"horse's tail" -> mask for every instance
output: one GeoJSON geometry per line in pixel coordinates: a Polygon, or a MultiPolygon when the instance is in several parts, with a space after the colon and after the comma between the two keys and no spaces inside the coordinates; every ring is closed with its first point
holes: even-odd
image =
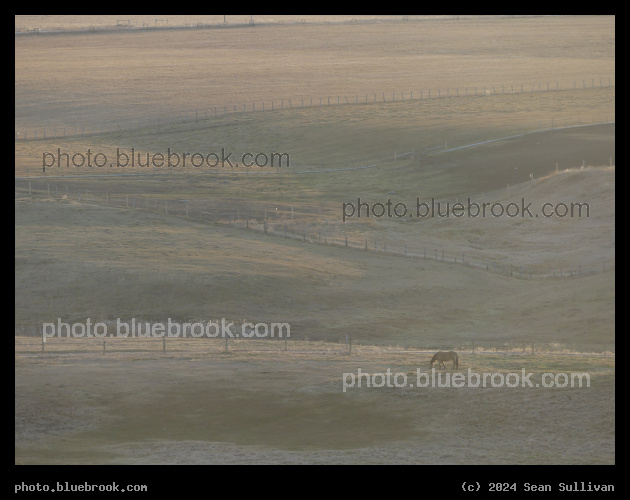
{"type": "Polygon", "coordinates": [[[431,359],[430,366],[430,368],[432,368],[435,361],[438,355],[437,353],[436,354],[435,353],[431,359]]]}

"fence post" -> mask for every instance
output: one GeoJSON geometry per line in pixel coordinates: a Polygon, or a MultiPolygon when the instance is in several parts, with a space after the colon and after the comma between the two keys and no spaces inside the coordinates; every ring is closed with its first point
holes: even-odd
{"type": "Polygon", "coordinates": [[[472,340],[472,352],[474,355],[475,351],[475,342],[476,341],[472,340]]]}
{"type": "Polygon", "coordinates": [[[163,343],[163,353],[166,353],[166,347],[165,340],[165,336],[162,337],[163,343]]]}
{"type": "Polygon", "coordinates": [[[103,340],[103,355],[105,355],[106,347],[106,342],[107,341],[103,340]]]}
{"type": "Polygon", "coordinates": [[[531,353],[533,356],[535,352],[534,345],[534,341],[532,341],[531,344],[531,353]]]}

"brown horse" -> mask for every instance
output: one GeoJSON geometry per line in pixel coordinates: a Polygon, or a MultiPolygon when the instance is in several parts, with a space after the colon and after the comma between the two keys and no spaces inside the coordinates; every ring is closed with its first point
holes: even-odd
{"type": "Polygon", "coordinates": [[[458,356],[456,352],[452,351],[440,351],[435,354],[431,359],[430,368],[432,368],[435,361],[439,362],[438,368],[445,368],[444,360],[445,361],[453,360],[453,369],[458,369],[458,356]]]}

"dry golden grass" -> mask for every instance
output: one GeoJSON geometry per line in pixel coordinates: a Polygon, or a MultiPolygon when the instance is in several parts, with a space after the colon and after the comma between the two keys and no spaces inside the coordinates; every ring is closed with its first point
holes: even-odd
{"type": "Polygon", "coordinates": [[[219,341],[210,348],[151,350],[94,352],[64,352],[63,343],[51,342],[49,355],[23,355],[16,340],[15,379],[16,463],[357,463],[614,464],[614,357],[466,353],[474,339],[478,348],[518,347],[528,339],[565,351],[577,346],[615,345],[615,268],[564,279],[520,279],[467,266],[315,244],[148,211],[77,200],[78,190],[169,201],[210,199],[230,210],[245,203],[257,208],[292,205],[323,213],[308,221],[313,235],[322,228],[413,245],[443,245],[473,257],[545,267],[564,263],[589,265],[614,259],[614,124],[540,134],[443,153],[427,149],[447,143],[452,147],[549,126],[615,119],[615,17],[570,17],[318,25],[16,37],[15,131],[40,127],[78,127],[177,114],[190,109],[276,100],[358,95],[494,85],[578,84],[592,78],[596,88],[534,93],[290,109],[56,140],[15,141],[15,176],[37,174],[44,151],[93,149],[110,154],[118,147],[145,152],[183,151],[288,152],[298,170],[359,165],[383,157],[381,168],[323,174],[122,177],[34,179],[35,193],[29,197],[26,180],[15,180],[15,325],[62,321],[219,319],[290,323],[295,342],[288,350],[253,351],[235,341],[230,352],[222,353],[219,341]],[[592,217],[576,220],[438,220],[415,223],[387,220],[341,222],[341,203],[362,196],[378,202],[392,195],[409,204],[418,196],[457,198],[473,194],[493,202],[524,196],[534,201],[585,201],[592,204],[592,217]],[[411,375],[428,364],[429,353],[400,350],[406,342],[412,349],[454,347],[462,352],[460,368],[480,371],[589,372],[591,388],[518,389],[358,388],[342,393],[343,373],[395,371],[411,375]],[[411,149],[421,151],[417,158],[393,162],[394,153],[411,149]],[[347,333],[356,345],[351,357],[344,354],[347,333]]]}
{"type": "Polygon", "coordinates": [[[157,115],[172,116],[189,110],[267,102],[283,99],[301,103],[302,98],[353,97],[377,94],[477,86],[534,84],[559,81],[566,86],[585,79],[614,78],[615,21],[613,16],[593,16],[513,19],[463,19],[459,21],[443,21],[346,25],[323,25],[271,26],[248,29],[121,33],[117,34],[34,36],[15,37],[16,130],[46,126],[81,126],[106,125],[127,119],[138,120],[157,115]]]}

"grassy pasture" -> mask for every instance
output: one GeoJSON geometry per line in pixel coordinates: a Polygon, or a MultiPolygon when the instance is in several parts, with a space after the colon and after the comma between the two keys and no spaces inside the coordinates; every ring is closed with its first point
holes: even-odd
{"type": "Polygon", "coordinates": [[[16,129],[50,126],[75,127],[146,118],[154,115],[173,116],[189,110],[267,102],[283,99],[301,103],[301,99],[336,97],[350,98],[434,89],[499,85],[530,86],[545,82],[581,85],[583,79],[614,79],[615,24],[612,15],[538,18],[437,20],[429,22],[383,23],[348,25],[306,25],[262,26],[249,29],[119,33],[16,37],[16,124],[16,129]]]}
{"type": "Polygon", "coordinates": [[[183,110],[237,104],[386,93],[496,85],[520,87],[555,81],[578,88],[556,91],[275,110],[101,134],[15,143],[15,175],[51,188],[51,196],[28,195],[27,180],[15,180],[15,326],[48,322],[138,318],[160,320],[218,319],[290,323],[296,344],[288,350],[209,349],[116,351],[54,352],[41,356],[20,350],[16,337],[15,375],[16,463],[224,463],[609,464],[615,462],[615,361],[613,357],[490,352],[492,346],[534,340],[552,344],[615,345],[615,267],[565,279],[518,279],[467,266],[315,244],[172,215],[79,200],[75,193],[87,191],[158,200],[211,200],[230,209],[245,205],[267,208],[294,206],[318,215],[295,223],[294,230],[326,231],[417,247],[448,248],[475,258],[549,268],[560,265],[594,267],[615,259],[615,124],[557,130],[451,151],[445,149],[545,128],[615,119],[615,17],[580,17],[440,20],[342,25],[301,25],[16,37],[15,131],[45,127],[78,127],[177,114],[183,110]],[[40,180],[42,155],[45,151],[103,151],[132,148],[141,153],[180,151],[288,152],[295,166],[280,174],[251,175],[190,173],[167,175],[90,177],[88,169],[76,169],[77,178],[51,170],[40,180]],[[344,373],[396,371],[415,383],[417,369],[427,370],[430,353],[399,349],[406,341],[411,348],[463,346],[459,371],[500,372],[532,371],[537,381],[544,372],[589,372],[590,388],[482,388],[354,387],[343,393],[344,373]],[[482,201],[583,202],[590,203],[591,216],[579,219],[371,219],[342,221],[341,203],[354,200],[415,202],[416,197],[461,200],[469,196],[482,201]],[[303,170],[362,166],[374,161],[379,168],[301,175],[303,170]],[[343,340],[348,333],[359,346],[347,357],[343,340]],[[487,352],[475,355],[466,351],[473,340],[487,352]],[[594,88],[580,88],[581,80],[593,78],[594,88]],[[395,153],[419,152],[394,161],[395,153]],[[599,87],[599,78],[614,85],[599,87]]]}
{"type": "Polygon", "coordinates": [[[417,373],[427,371],[429,355],[375,353],[351,357],[291,353],[166,356],[110,355],[97,361],[94,357],[16,359],[16,463],[147,464],[344,463],[468,464],[607,464],[614,460],[614,359],[462,356],[459,372],[521,373],[524,368],[533,384],[542,382],[542,373],[587,372],[591,374],[590,387],[417,387],[417,373]],[[366,382],[342,389],[360,369],[371,376],[388,371],[406,376],[407,385],[399,387],[373,387],[366,382]]]}

